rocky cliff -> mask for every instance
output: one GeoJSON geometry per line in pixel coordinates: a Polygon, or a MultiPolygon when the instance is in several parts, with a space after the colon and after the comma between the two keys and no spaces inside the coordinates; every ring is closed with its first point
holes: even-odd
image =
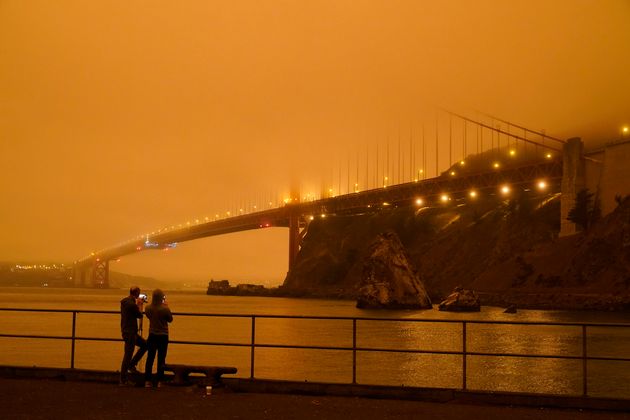
{"type": "Polygon", "coordinates": [[[282,288],[287,294],[326,297],[356,298],[364,277],[362,262],[368,254],[368,245],[381,233],[391,230],[397,234],[432,299],[437,301],[446,296],[458,285],[478,291],[484,302],[498,304],[516,304],[521,307],[536,306],[555,307],[589,307],[589,302],[597,301],[592,307],[606,307],[610,301],[604,296],[615,296],[615,309],[630,307],[630,200],[626,200],[611,214],[602,220],[586,233],[559,239],[559,197],[555,195],[535,195],[531,192],[525,192],[506,201],[494,196],[480,197],[478,201],[455,203],[445,206],[426,208],[405,207],[382,209],[376,212],[355,216],[342,216],[317,219],[310,224],[295,266],[288,275],[282,288]],[[581,296],[582,303],[575,305],[575,296],[581,296]]]}

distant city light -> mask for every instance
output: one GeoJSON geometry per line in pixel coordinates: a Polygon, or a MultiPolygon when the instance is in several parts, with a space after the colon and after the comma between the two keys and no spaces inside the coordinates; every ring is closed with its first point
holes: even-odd
{"type": "Polygon", "coordinates": [[[545,157],[548,159],[552,158],[552,154],[551,153],[547,153],[545,157]]]}
{"type": "Polygon", "coordinates": [[[463,159],[461,162],[460,160],[460,165],[463,166],[465,165],[465,161],[463,159]]]}
{"type": "Polygon", "coordinates": [[[415,201],[416,205],[422,205],[423,203],[423,202],[422,198],[417,198],[415,201]]]}
{"type": "Polygon", "coordinates": [[[538,189],[543,190],[545,190],[547,187],[547,183],[544,181],[542,180],[537,183],[537,185],[538,189]]]}
{"type": "Polygon", "coordinates": [[[442,194],[440,198],[441,201],[443,202],[447,202],[451,199],[450,198],[447,194],[442,194]]]}
{"type": "Polygon", "coordinates": [[[476,198],[477,196],[477,192],[475,190],[471,190],[469,193],[469,196],[472,198],[476,198]]]}
{"type": "Polygon", "coordinates": [[[501,188],[501,193],[504,195],[506,195],[510,193],[510,187],[507,185],[503,185],[501,188]]]}
{"type": "Polygon", "coordinates": [[[509,151],[510,156],[514,156],[516,155],[516,151],[513,149],[509,151]]]}
{"type": "Polygon", "coordinates": [[[455,171],[451,171],[450,174],[451,176],[455,176],[456,174],[456,172],[455,171]]]}
{"type": "Polygon", "coordinates": [[[494,162],[493,165],[494,168],[499,168],[500,166],[499,162],[494,162]]]}

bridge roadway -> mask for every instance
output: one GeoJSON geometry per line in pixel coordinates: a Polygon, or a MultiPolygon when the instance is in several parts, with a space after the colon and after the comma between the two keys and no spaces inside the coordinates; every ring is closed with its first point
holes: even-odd
{"type": "Polygon", "coordinates": [[[482,194],[503,184],[514,186],[528,186],[541,179],[545,180],[550,187],[556,187],[560,185],[562,177],[562,158],[555,159],[519,167],[506,167],[488,172],[468,173],[452,176],[447,172],[437,177],[415,182],[405,183],[312,201],[289,204],[282,207],[186,226],[180,229],[168,230],[117,246],[97,252],[75,263],[75,284],[85,284],[86,276],[91,276],[90,284],[107,287],[108,281],[108,265],[110,260],[141,251],[166,248],[171,244],[230,233],[269,227],[289,227],[289,269],[294,263],[301,239],[300,227],[304,227],[312,218],[324,215],[350,215],[376,211],[386,206],[412,205],[419,196],[426,204],[437,202],[441,194],[448,194],[452,200],[462,199],[472,188],[482,194]]]}

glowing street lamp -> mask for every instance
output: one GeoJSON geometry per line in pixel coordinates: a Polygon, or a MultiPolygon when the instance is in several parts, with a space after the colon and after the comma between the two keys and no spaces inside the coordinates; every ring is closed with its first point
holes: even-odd
{"type": "Polygon", "coordinates": [[[509,186],[507,185],[503,185],[501,188],[501,192],[503,195],[507,195],[509,194],[511,190],[509,186]]]}
{"type": "Polygon", "coordinates": [[[547,183],[543,180],[542,180],[537,183],[537,188],[540,190],[546,190],[547,188],[547,183]]]}
{"type": "Polygon", "coordinates": [[[455,171],[451,171],[450,174],[451,176],[455,176],[456,174],[456,172],[455,171]]]}
{"type": "Polygon", "coordinates": [[[552,154],[550,153],[548,153],[544,156],[548,159],[551,159],[552,158],[552,154]]]}
{"type": "Polygon", "coordinates": [[[418,205],[419,206],[423,204],[423,202],[422,198],[417,198],[415,201],[416,205],[418,205]]]}
{"type": "Polygon", "coordinates": [[[494,162],[493,165],[494,168],[497,169],[500,167],[500,163],[498,162],[494,162]]]}
{"type": "Polygon", "coordinates": [[[510,156],[512,156],[512,157],[516,155],[516,151],[513,149],[509,151],[510,156]]]}
{"type": "Polygon", "coordinates": [[[442,194],[440,198],[440,200],[444,203],[448,202],[450,199],[450,197],[446,194],[442,194]]]}
{"type": "Polygon", "coordinates": [[[469,193],[469,196],[474,199],[475,198],[477,197],[477,192],[475,190],[471,190],[469,193]]]}

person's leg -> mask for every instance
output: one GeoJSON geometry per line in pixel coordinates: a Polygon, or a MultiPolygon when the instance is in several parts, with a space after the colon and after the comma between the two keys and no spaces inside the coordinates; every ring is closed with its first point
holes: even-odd
{"type": "Polygon", "coordinates": [[[135,368],[142,357],[143,357],[147,350],[147,342],[142,336],[138,335],[137,334],[135,340],[135,344],[138,348],[138,349],[136,353],[131,360],[129,368],[135,368]]]}
{"type": "Polygon", "coordinates": [[[164,368],[165,362],[168,346],[168,335],[161,335],[160,338],[158,350],[157,371],[157,380],[162,381],[164,377],[164,368]]]}
{"type": "Polygon", "coordinates": [[[145,380],[147,383],[151,381],[151,373],[154,361],[157,348],[156,344],[155,335],[149,334],[147,342],[147,347],[148,351],[145,366],[145,380]]]}
{"type": "Polygon", "coordinates": [[[128,335],[123,335],[124,345],[124,354],[121,365],[120,374],[120,383],[126,383],[128,379],[127,373],[133,353],[135,345],[135,339],[134,335],[128,335]]]}

